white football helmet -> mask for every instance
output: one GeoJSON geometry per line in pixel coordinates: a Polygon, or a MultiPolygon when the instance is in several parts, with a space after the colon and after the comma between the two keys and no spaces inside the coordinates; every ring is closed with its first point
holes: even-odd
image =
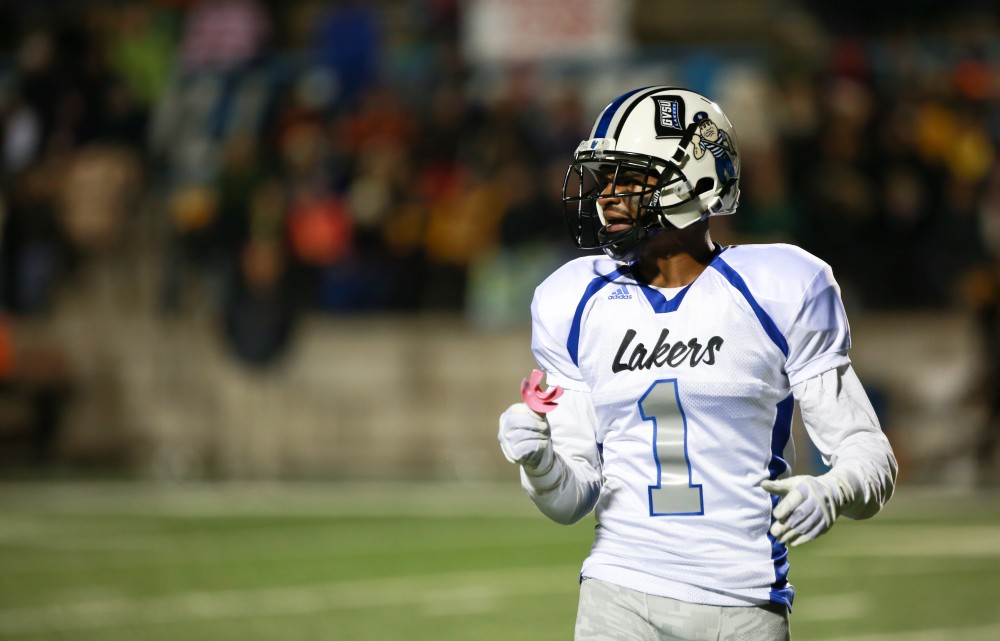
{"type": "Polygon", "coordinates": [[[643,241],[658,230],[685,227],[714,215],[732,214],[738,206],[740,162],[737,140],[731,122],[717,105],[698,93],[674,87],[656,86],[633,90],[618,97],[601,112],[588,138],[577,147],[563,185],[563,201],[568,224],[577,246],[586,249],[601,248],[615,260],[630,261],[643,241]],[[605,216],[600,200],[610,198],[633,199],[629,210],[634,212],[631,225],[622,225],[619,217],[612,226],[605,216]]]}

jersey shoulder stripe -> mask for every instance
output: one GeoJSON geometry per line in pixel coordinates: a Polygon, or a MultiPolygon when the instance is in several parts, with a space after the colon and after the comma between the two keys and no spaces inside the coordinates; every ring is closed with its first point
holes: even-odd
{"type": "Polygon", "coordinates": [[[606,286],[613,283],[628,270],[624,267],[620,267],[609,273],[600,275],[591,280],[584,292],[575,310],[567,340],[567,350],[574,365],[579,366],[579,342],[582,319],[587,304],[596,293],[606,286]]]}
{"type": "Polygon", "coordinates": [[[788,304],[798,303],[810,284],[819,273],[831,271],[829,265],[810,253],[794,245],[777,243],[765,244],[736,245],[727,248],[724,254],[726,262],[743,277],[760,302],[765,300],[788,304]]]}
{"type": "Polygon", "coordinates": [[[720,255],[710,265],[724,277],[744,298],[750,306],[768,336],[781,351],[783,355],[787,357],[789,353],[789,348],[786,340],[771,317],[755,299],[744,280],[720,255]]]}
{"type": "MultiPolygon", "coordinates": [[[[533,323],[532,346],[539,364],[551,374],[557,371],[576,379],[580,373],[572,371],[578,366],[578,342],[585,306],[606,285],[613,285],[607,291],[612,291],[617,272],[621,265],[602,255],[587,255],[568,261],[547,277],[535,290],[531,306],[533,323]],[[572,332],[574,339],[567,340],[572,332]]],[[[618,285],[627,284],[619,280],[618,285]]]]}
{"type": "Polygon", "coordinates": [[[738,245],[727,248],[724,254],[725,261],[742,279],[754,299],[771,318],[777,329],[787,336],[790,324],[808,297],[814,295],[813,290],[818,281],[834,283],[832,271],[827,264],[815,256],[796,246],[778,243],[774,244],[738,245]]]}

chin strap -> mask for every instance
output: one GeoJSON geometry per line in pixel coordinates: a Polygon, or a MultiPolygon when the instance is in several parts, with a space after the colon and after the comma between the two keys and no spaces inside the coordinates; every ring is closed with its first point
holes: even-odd
{"type": "Polygon", "coordinates": [[[683,164],[685,164],[689,158],[687,149],[691,142],[697,128],[697,124],[692,121],[685,130],[683,135],[671,158],[666,159],[670,162],[679,170],[683,164]]]}

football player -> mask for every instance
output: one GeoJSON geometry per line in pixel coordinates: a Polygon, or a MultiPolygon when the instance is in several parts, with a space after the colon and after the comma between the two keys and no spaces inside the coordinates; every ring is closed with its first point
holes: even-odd
{"type": "Polygon", "coordinates": [[[570,525],[595,510],[597,523],[592,549],[582,566],[576,641],[607,639],[748,639],[774,641],[789,639],[788,615],[794,596],[786,547],[809,542],[829,530],[840,516],[863,520],[877,513],[893,493],[897,462],[849,358],[850,333],[838,286],[828,265],[804,250],[788,244],[720,246],[710,239],[709,218],[733,213],[738,205],[740,157],[734,128],[718,105],[691,90],[659,86],[637,89],[617,97],[600,113],[588,138],[578,145],[564,183],[563,199],[575,244],[604,254],[582,256],[560,267],[536,289],[532,305],[532,351],[549,384],[565,390],[551,411],[541,414],[518,402],[500,416],[498,437],[505,457],[520,467],[522,487],[542,512],[556,522],[570,525]],[[792,412],[797,401],[807,432],[831,468],[822,476],[793,475],[792,412]]]}

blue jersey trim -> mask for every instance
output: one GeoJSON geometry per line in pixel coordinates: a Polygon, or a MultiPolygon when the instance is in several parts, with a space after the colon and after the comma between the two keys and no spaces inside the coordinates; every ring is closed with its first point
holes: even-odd
{"type": "Polygon", "coordinates": [[[691,285],[686,286],[671,299],[668,300],[663,293],[649,286],[639,283],[642,292],[656,313],[668,313],[676,311],[679,307],[691,285]]]}
{"type": "Polygon", "coordinates": [[[575,311],[567,340],[567,351],[574,365],[579,366],[578,358],[580,331],[584,309],[591,298],[606,285],[613,283],[615,278],[623,275],[628,267],[622,267],[610,273],[596,277],[589,283],[575,311]]]}
{"type": "Polygon", "coordinates": [[[781,351],[783,355],[787,357],[789,353],[788,343],[771,318],[757,302],[754,298],[742,277],[722,259],[720,254],[710,265],[726,278],[732,286],[740,292],[751,307],[768,336],[781,351]]]}
{"type": "Polygon", "coordinates": [[[610,124],[621,105],[631,96],[639,92],[649,88],[650,87],[642,87],[623,94],[610,103],[604,110],[591,138],[605,138],[610,124]]]}
{"type": "MultiPolygon", "coordinates": [[[[794,401],[793,396],[789,395],[777,405],[771,443],[771,458],[768,464],[769,478],[773,480],[789,470],[789,465],[783,457],[785,448],[790,440],[794,401]]],[[[775,570],[775,580],[772,584],[769,597],[772,602],[779,603],[791,610],[794,597],[794,588],[787,580],[790,567],[787,546],[777,541],[775,537],[768,532],[768,538],[771,543],[772,557],[775,570]]],[[[770,496],[772,510],[778,504],[779,496],[770,496]]]]}
{"type": "Polygon", "coordinates": [[[778,403],[775,420],[772,432],[771,457],[768,466],[770,479],[777,479],[781,474],[789,469],[789,465],[783,457],[785,448],[791,437],[791,427],[794,402],[794,396],[790,395],[778,403]]]}

